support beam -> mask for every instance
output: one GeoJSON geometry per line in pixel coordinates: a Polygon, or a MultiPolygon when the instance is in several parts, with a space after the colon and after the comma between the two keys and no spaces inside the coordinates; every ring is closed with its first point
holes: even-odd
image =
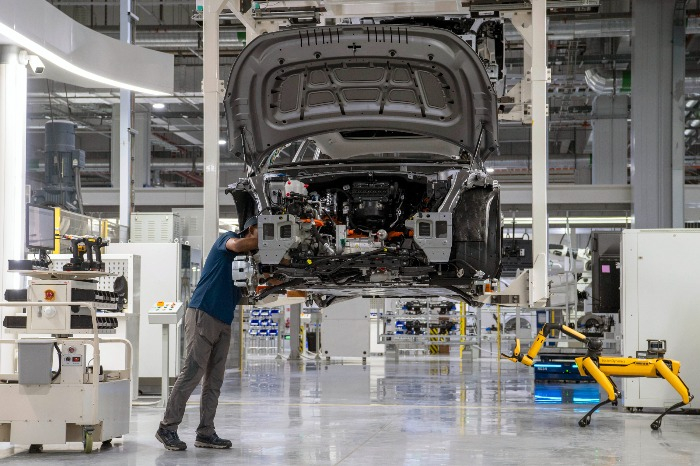
{"type": "MultiPolygon", "coordinates": [[[[131,91],[124,89],[120,89],[119,140],[119,158],[120,162],[119,173],[119,179],[120,197],[119,201],[120,209],[119,222],[121,226],[120,231],[120,242],[127,242],[129,238],[130,217],[132,209],[132,169],[131,136],[133,95],[131,91]]],[[[132,37],[132,21],[130,15],[132,4],[132,0],[120,0],[120,40],[127,43],[131,43],[132,37]]]]}
{"type": "Polygon", "coordinates": [[[547,207],[548,163],[548,126],[547,93],[548,74],[547,63],[547,29],[546,0],[532,0],[532,66],[530,74],[532,90],[531,94],[532,104],[532,174],[533,255],[533,269],[530,275],[531,280],[530,289],[530,305],[544,305],[548,297],[548,230],[547,207]]]}
{"type": "Polygon", "coordinates": [[[219,76],[219,14],[225,3],[221,0],[204,0],[203,21],[203,77],[202,86],[204,101],[203,109],[204,113],[203,147],[204,157],[204,205],[203,246],[207,250],[218,236],[219,199],[218,199],[220,167],[220,147],[218,143],[220,136],[220,107],[224,90],[224,85],[219,76]]]}
{"type": "Polygon", "coordinates": [[[120,171],[120,137],[119,133],[120,123],[120,104],[112,104],[111,136],[110,147],[110,183],[112,187],[119,187],[120,171]]]}
{"type": "MultiPolygon", "coordinates": [[[[20,288],[21,280],[18,274],[6,272],[8,260],[23,258],[24,251],[26,163],[26,120],[27,98],[27,76],[26,63],[20,63],[18,47],[7,45],[0,45],[0,208],[2,212],[0,216],[0,292],[10,288],[20,288]]],[[[0,371],[6,373],[13,370],[13,354],[7,345],[0,349],[0,371]]],[[[0,338],[15,338],[4,333],[4,328],[0,327],[0,338]]]]}
{"type": "Polygon", "coordinates": [[[684,0],[676,0],[673,22],[672,41],[672,57],[673,61],[672,70],[671,146],[672,158],[672,227],[677,228],[683,228],[685,224],[684,211],[685,159],[685,139],[684,135],[685,125],[685,92],[684,85],[685,81],[686,25],[686,9],[684,0]]]}
{"type": "MultiPolygon", "coordinates": [[[[631,175],[634,228],[669,228],[673,226],[673,206],[678,200],[674,198],[674,182],[672,174],[673,152],[673,123],[672,119],[674,102],[673,68],[674,64],[673,43],[673,20],[675,0],[636,0],[633,4],[632,66],[631,129],[631,175]]],[[[684,83],[680,81],[681,96],[684,83]]]]}
{"type": "Polygon", "coordinates": [[[629,141],[627,121],[628,115],[629,97],[625,95],[598,95],[593,102],[593,117],[592,121],[593,133],[592,166],[592,184],[621,185],[627,184],[627,177],[628,145],[629,141]]]}
{"type": "MultiPolygon", "coordinates": [[[[631,193],[629,185],[603,186],[561,184],[557,185],[549,184],[548,189],[548,205],[571,205],[573,210],[578,206],[593,206],[600,210],[612,204],[622,209],[629,209],[630,205],[631,193]]],[[[161,188],[135,188],[135,204],[140,208],[149,207],[167,210],[168,207],[203,207],[203,188],[195,187],[165,187],[161,188]]],[[[522,212],[527,212],[527,207],[533,203],[533,192],[531,184],[523,184],[510,183],[501,186],[501,205],[515,206],[522,212]]],[[[114,188],[83,188],[84,205],[93,211],[118,204],[118,191],[114,188]]],[[[700,185],[687,185],[685,195],[692,195],[688,205],[700,205],[700,185]]],[[[231,196],[224,193],[225,187],[219,187],[218,192],[220,205],[233,207],[231,196]]],[[[581,207],[577,210],[586,210],[581,207]]]]}
{"type": "Polygon", "coordinates": [[[133,148],[134,160],[134,185],[136,188],[151,187],[151,162],[152,158],[151,149],[151,112],[147,109],[134,112],[134,127],[135,131],[133,148]]]}
{"type": "Polygon", "coordinates": [[[294,304],[290,306],[290,354],[288,359],[293,361],[300,360],[301,356],[299,348],[299,340],[301,332],[300,330],[301,322],[301,304],[294,304]]]}

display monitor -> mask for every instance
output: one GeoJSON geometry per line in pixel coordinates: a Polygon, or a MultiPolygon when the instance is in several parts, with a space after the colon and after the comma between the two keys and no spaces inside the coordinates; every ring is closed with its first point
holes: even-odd
{"type": "Polygon", "coordinates": [[[27,209],[26,238],[26,245],[29,250],[43,250],[47,251],[55,249],[55,208],[39,206],[28,204],[27,209]]]}

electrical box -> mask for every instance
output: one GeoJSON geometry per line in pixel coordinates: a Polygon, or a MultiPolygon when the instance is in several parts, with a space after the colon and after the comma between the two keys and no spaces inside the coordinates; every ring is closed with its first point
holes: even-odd
{"type": "Polygon", "coordinates": [[[185,309],[182,302],[169,302],[159,301],[150,308],[148,312],[148,319],[150,324],[177,324],[183,318],[185,309]]]}
{"type": "MultiPolygon", "coordinates": [[[[647,339],[667,340],[667,352],[664,358],[681,361],[680,376],[693,394],[700,393],[700,373],[696,366],[698,345],[697,331],[698,305],[695,291],[698,286],[697,272],[700,261],[700,231],[688,229],[669,230],[625,230],[622,234],[621,252],[622,292],[621,320],[622,324],[622,356],[635,356],[636,352],[647,350],[647,339]]],[[[666,408],[681,400],[680,395],[664,379],[632,378],[622,378],[623,406],[632,407],[666,408]]],[[[698,409],[697,401],[683,408],[698,409]]]]}
{"type": "Polygon", "coordinates": [[[131,217],[131,229],[130,242],[141,243],[145,242],[152,243],[165,243],[180,242],[182,237],[181,230],[181,220],[179,215],[169,212],[165,213],[134,213],[131,217]]]}
{"type": "Polygon", "coordinates": [[[502,275],[507,276],[515,276],[517,269],[522,270],[532,268],[533,266],[532,241],[528,239],[516,238],[502,238],[502,255],[501,259],[502,267],[502,275]]]}
{"type": "Polygon", "coordinates": [[[618,313],[620,309],[620,252],[621,232],[592,232],[591,246],[592,258],[592,310],[596,313],[618,313]]]}
{"type": "Polygon", "coordinates": [[[21,385],[51,385],[53,356],[52,351],[54,343],[54,339],[20,339],[18,342],[18,383],[21,385]]]}
{"type": "Polygon", "coordinates": [[[92,281],[74,280],[49,280],[33,279],[29,284],[27,293],[29,302],[45,302],[46,306],[33,306],[28,309],[28,315],[26,327],[26,332],[37,333],[50,332],[54,334],[74,334],[77,329],[85,327],[80,323],[89,323],[91,328],[92,320],[88,309],[77,306],[54,306],[51,302],[66,302],[95,301],[96,283],[92,281]]]}
{"type": "Polygon", "coordinates": [[[81,384],[85,383],[84,376],[86,372],[86,352],[85,345],[70,343],[61,344],[61,369],[60,384],[81,384]]]}

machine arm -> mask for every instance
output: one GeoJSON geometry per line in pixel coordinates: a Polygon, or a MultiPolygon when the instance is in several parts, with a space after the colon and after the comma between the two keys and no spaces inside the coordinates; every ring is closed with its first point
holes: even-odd
{"type": "Polygon", "coordinates": [[[528,366],[533,366],[535,358],[544,344],[551,330],[558,330],[567,335],[585,344],[590,349],[591,345],[598,346],[597,341],[589,338],[573,329],[563,324],[546,323],[538,333],[527,354],[522,354],[520,348],[520,341],[516,337],[516,344],[512,354],[508,355],[502,352],[500,356],[513,362],[520,362],[528,366]]]}

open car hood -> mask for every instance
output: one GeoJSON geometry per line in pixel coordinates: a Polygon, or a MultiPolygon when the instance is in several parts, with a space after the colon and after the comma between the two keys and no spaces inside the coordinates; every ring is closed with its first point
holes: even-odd
{"type": "Polygon", "coordinates": [[[250,43],[241,53],[232,69],[224,102],[228,121],[229,149],[255,172],[259,171],[271,151],[289,142],[320,134],[349,130],[378,129],[401,131],[440,139],[461,147],[471,153],[488,150],[496,144],[497,120],[496,98],[479,57],[464,41],[450,32],[441,29],[411,26],[354,26],[300,29],[262,35],[250,43]]]}

